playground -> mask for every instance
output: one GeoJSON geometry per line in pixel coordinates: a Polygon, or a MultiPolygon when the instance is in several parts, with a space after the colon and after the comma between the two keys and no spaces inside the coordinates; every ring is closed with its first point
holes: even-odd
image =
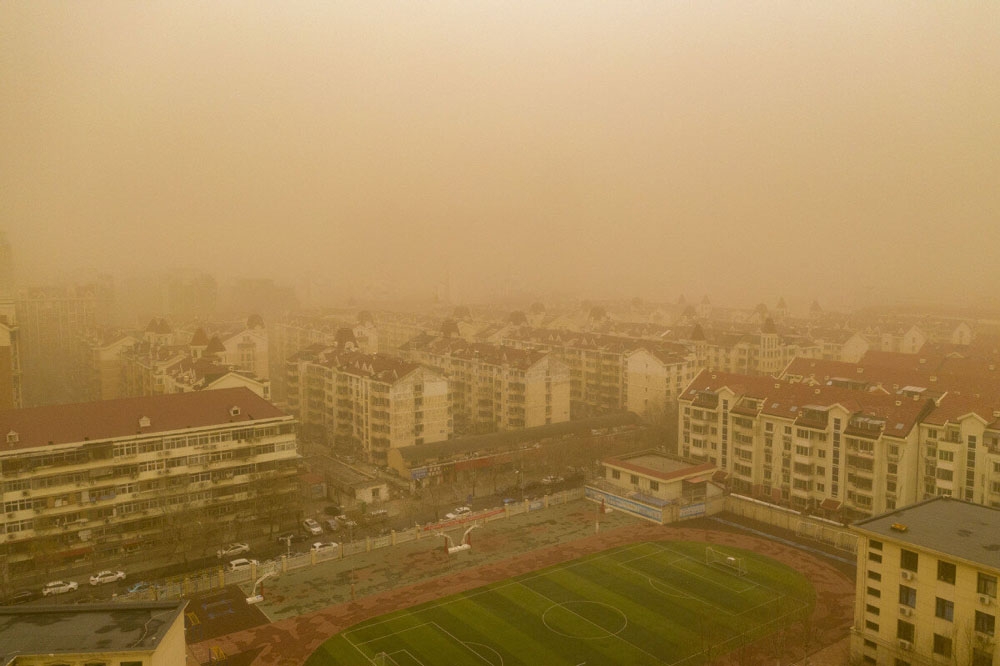
{"type": "MultiPolygon", "coordinates": [[[[624,545],[667,540],[680,540],[747,550],[785,564],[808,577],[813,584],[817,600],[809,619],[814,645],[820,646],[844,637],[852,619],[853,581],[830,562],[785,544],[746,534],[711,520],[690,521],[680,526],[658,526],[615,512],[599,515],[594,503],[579,501],[487,525],[473,532],[472,549],[448,556],[443,539],[435,535],[393,548],[328,562],[305,570],[294,570],[269,581],[258,609],[272,622],[264,625],[243,628],[189,645],[189,664],[208,664],[211,651],[215,648],[233,660],[252,656],[254,666],[301,664],[330,637],[373,618],[527,574],[624,545]]],[[[448,529],[453,540],[460,538],[463,531],[448,529]]]]}

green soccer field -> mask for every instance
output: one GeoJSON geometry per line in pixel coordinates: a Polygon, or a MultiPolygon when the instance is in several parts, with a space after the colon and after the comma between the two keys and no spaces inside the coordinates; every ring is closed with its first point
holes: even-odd
{"type": "Polygon", "coordinates": [[[706,563],[706,543],[674,542],[646,542],[617,548],[360,623],[326,641],[306,662],[306,666],[349,665],[429,666],[433,664],[492,666],[538,665],[565,666],[608,664],[701,664],[796,623],[799,630],[814,605],[814,591],[804,576],[773,560],[741,549],[714,547],[746,568],[744,576],[721,564],[706,563]]]}

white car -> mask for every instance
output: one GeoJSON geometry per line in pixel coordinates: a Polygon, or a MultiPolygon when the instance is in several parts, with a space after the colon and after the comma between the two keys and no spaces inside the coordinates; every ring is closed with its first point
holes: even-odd
{"type": "Polygon", "coordinates": [[[89,581],[90,585],[94,586],[102,584],[111,583],[125,579],[126,575],[123,571],[106,571],[108,570],[99,572],[95,575],[90,577],[89,581]]]}
{"type": "Polygon", "coordinates": [[[310,518],[306,518],[302,523],[307,532],[314,535],[322,534],[323,530],[321,526],[314,519],[310,518]]]}
{"type": "Polygon", "coordinates": [[[43,588],[42,591],[43,596],[56,595],[78,590],[78,583],[74,581],[55,581],[47,583],[43,588]]]}
{"type": "Polygon", "coordinates": [[[320,553],[334,551],[338,548],[338,544],[335,542],[317,542],[312,544],[311,552],[320,553]]]}
{"type": "Polygon", "coordinates": [[[466,506],[461,506],[456,508],[451,512],[445,515],[446,519],[452,520],[472,513],[471,507],[466,506]]]}
{"type": "Polygon", "coordinates": [[[232,572],[239,571],[250,568],[257,565],[259,561],[243,558],[230,560],[228,567],[229,571],[232,572]]]}
{"type": "Polygon", "coordinates": [[[248,544],[244,543],[231,543],[216,552],[219,559],[230,556],[238,555],[249,552],[250,548],[248,544]]]}

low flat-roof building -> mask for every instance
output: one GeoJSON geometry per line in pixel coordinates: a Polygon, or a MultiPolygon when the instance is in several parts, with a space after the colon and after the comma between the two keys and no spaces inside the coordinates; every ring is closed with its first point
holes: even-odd
{"type": "Polygon", "coordinates": [[[997,586],[1000,575],[1000,510],[944,497],[935,498],[855,523],[852,528],[859,535],[856,606],[852,645],[853,663],[881,666],[914,666],[926,664],[964,664],[972,666],[994,666],[998,653],[996,637],[997,586]]]}
{"type": "Polygon", "coordinates": [[[641,421],[637,415],[625,412],[579,420],[484,435],[470,436],[416,446],[391,450],[388,458],[389,466],[399,477],[410,481],[412,489],[456,482],[472,482],[478,476],[481,482],[485,473],[492,480],[498,470],[538,468],[537,460],[549,453],[560,453],[557,457],[569,464],[578,458],[577,463],[586,462],[589,466],[598,455],[605,455],[616,447],[634,445],[641,430],[641,421]],[[559,444],[567,444],[563,449],[559,449],[559,444]]]}
{"type": "Polygon", "coordinates": [[[601,461],[602,477],[591,482],[586,489],[586,498],[655,522],[666,523],[680,519],[705,515],[710,512],[711,500],[723,497],[724,489],[711,481],[717,467],[712,463],[701,463],[684,460],[652,450],[621,456],[607,458],[601,461]]]}
{"type": "Polygon", "coordinates": [[[54,664],[113,664],[117,666],[177,666],[186,662],[184,623],[184,610],[188,601],[31,606],[16,608],[0,607],[0,663],[4,666],[38,666],[54,664]]]}

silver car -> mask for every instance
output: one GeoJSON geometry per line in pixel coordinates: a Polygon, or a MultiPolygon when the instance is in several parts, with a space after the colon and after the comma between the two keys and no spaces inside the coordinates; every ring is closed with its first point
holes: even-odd
{"type": "Polygon", "coordinates": [[[54,581],[48,583],[43,587],[42,592],[43,596],[47,596],[67,593],[78,589],[78,583],[74,581],[54,581]]]}

